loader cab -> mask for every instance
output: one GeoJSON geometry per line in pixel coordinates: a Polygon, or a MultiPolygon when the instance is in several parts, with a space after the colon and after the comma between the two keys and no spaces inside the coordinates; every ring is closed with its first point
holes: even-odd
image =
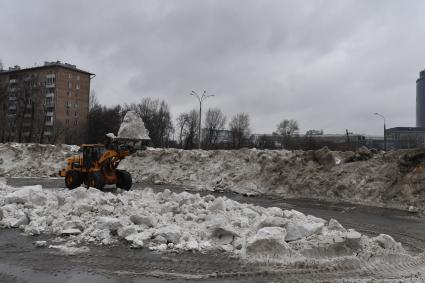
{"type": "Polygon", "coordinates": [[[105,151],[105,148],[103,144],[83,144],[81,148],[82,150],[83,161],[83,165],[87,170],[96,166],[96,162],[98,161],[105,151]]]}

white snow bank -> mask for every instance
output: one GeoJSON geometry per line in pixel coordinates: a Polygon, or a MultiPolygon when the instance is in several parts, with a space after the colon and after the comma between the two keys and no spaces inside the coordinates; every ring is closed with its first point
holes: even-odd
{"type": "Polygon", "coordinates": [[[0,225],[4,227],[18,227],[28,234],[53,234],[63,238],[66,244],[50,246],[66,253],[77,253],[82,251],[76,246],[91,243],[109,245],[121,240],[136,248],[144,247],[159,251],[172,251],[193,250],[197,251],[220,250],[250,259],[259,260],[263,259],[287,262],[302,260],[310,258],[327,258],[336,256],[343,246],[344,256],[358,254],[372,250],[383,253],[393,251],[402,252],[402,248],[390,237],[382,236],[371,239],[352,230],[346,230],[334,219],[330,227],[325,220],[306,215],[293,210],[285,211],[275,207],[265,208],[248,204],[242,204],[223,197],[216,198],[210,195],[202,197],[198,194],[182,193],[173,193],[168,190],[156,193],[149,189],[112,194],[81,187],[71,191],[63,189],[52,190],[43,189],[39,186],[18,188],[2,185],[0,192],[0,225]]]}
{"type": "Polygon", "coordinates": [[[118,132],[118,137],[120,138],[139,139],[150,139],[148,130],[145,128],[143,120],[139,117],[135,111],[128,111],[125,116],[118,132]]]}
{"type": "Polygon", "coordinates": [[[58,145],[14,143],[0,144],[0,176],[12,177],[16,176],[23,177],[39,177],[56,176],[64,164],[66,159],[71,156],[77,154],[79,147],[71,145],[58,145]]]}

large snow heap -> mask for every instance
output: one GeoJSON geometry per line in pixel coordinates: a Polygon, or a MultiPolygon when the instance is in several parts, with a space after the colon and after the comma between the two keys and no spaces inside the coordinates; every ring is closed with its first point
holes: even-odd
{"type": "Polygon", "coordinates": [[[125,116],[118,132],[118,137],[120,138],[137,139],[148,140],[150,139],[148,130],[145,128],[143,120],[139,117],[135,111],[128,111],[125,116]]]}
{"type": "Polygon", "coordinates": [[[393,253],[404,253],[404,249],[389,236],[383,235],[373,238],[368,238],[353,230],[346,230],[335,220],[327,221],[292,210],[284,210],[275,207],[265,208],[249,204],[242,204],[224,197],[216,197],[209,195],[202,197],[198,194],[182,193],[174,193],[168,190],[156,193],[149,189],[124,192],[115,194],[102,192],[95,189],[86,189],[81,187],[71,191],[63,189],[50,190],[37,186],[16,188],[5,185],[0,179],[0,226],[21,228],[26,234],[51,234],[60,236],[70,246],[76,247],[90,243],[109,245],[121,240],[136,248],[144,247],[159,251],[175,251],[190,250],[197,251],[220,250],[248,259],[287,262],[301,261],[313,258],[333,258],[343,256],[368,256],[371,252],[384,254],[393,253]]]}

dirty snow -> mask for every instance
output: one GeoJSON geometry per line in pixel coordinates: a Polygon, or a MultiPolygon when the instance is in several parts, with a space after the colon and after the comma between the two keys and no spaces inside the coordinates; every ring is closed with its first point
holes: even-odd
{"type": "MultiPolygon", "coordinates": [[[[227,190],[250,195],[264,194],[289,198],[310,198],[398,208],[416,212],[425,210],[425,191],[422,184],[425,177],[425,149],[395,151],[386,153],[378,152],[373,153],[364,147],[355,152],[342,152],[330,151],[326,148],[314,151],[259,150],[253,149],[229,150],[213,150],[209,151],[197,150],[161,149],[148,148],[147,150],[139,151],[123,160],[120,166],[131,173],[135,182],[182,185],[195,190],[227,190]]],[[[13,144],[0,144],[0,177],[30,177],[55,176],[67,157],[76,153],[77,147],[63,145],[13,144]]]]}
{"type": "Polygon", "coordinates": [[[137,114],[135,111],[128,111],[125,116],[118,132],[118,138],[139,139],[148,140],[150,139],[148,130],[145,127],[143,121],[137,114]]]}
{"type": "Polygon", "coordinates": [[[203,252],[214,250],[223,251],[248,260],[262,260],[291,263],[296,261],[315,260],[326,260],[338,257],[366,257],[372,254],[406,254],[402,246],[387,235],[370,238],[352,230],[343,228],[336,220],[328,221],[293,210],[284,210],[275,207],[265,208],[249,204],[242,204],[224,197],[216,197],[209,195],[202,197],[198,194],[182,193],[174,193],[168,190],[156,193],[149,189],[116,193],[107,193],[94,189],[78,188],[72,191],[63,189],[44,189],[40,186],[30,186],[18,188],[7,186],[0,179],[0,227],[16,227],[31,235],[50,234],[58,236],[62,241],[56,242],[34,242],[36,246],[53,248],[70,255],[88,251],[87,244],[110,245],[122,241],[135,248],[147,248],[158,252],[191,250],[203,252]]]}

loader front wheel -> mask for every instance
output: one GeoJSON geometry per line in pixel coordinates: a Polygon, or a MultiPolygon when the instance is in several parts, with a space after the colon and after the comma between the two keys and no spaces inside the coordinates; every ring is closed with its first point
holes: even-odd
{"type": "Polygon", "coordinates": [[[130,173],[124,170],[116,170],[117,179],[117,183],[116,185],[117,187],[127,191],[131,189],[132,185],[132,178],[130,173]]]}
{"type": "Polygon", "coordinates": [[[70,189],[74,189],[80,186],[82,182],[80,172],[79,172],[75,170],[70,170],[66,172],[65,179],[65,183],[67,188],[70,189]]]}
{"type": "Polygon", "coordinates": [[[100,190],[103,190],[104,186],[105,186],[105,182],[104,178],[100,172],[94,172],[89,174],[89,186],[100,190]]]}

